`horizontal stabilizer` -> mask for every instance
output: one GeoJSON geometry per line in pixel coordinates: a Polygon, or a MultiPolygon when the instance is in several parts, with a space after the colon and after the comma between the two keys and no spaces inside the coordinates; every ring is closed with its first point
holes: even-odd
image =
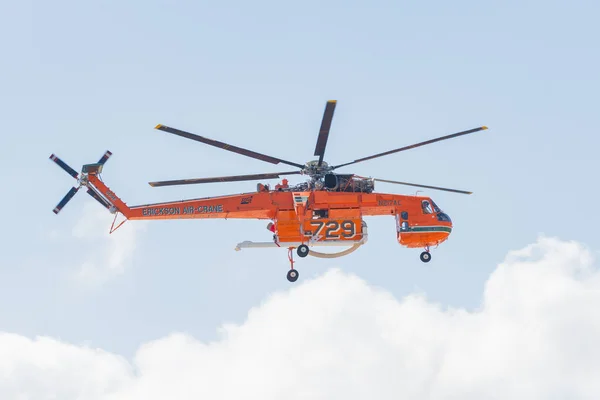
{"type": "Polygon", "coordinates": [[[97,175],[101,173],[103,168],[103,164],[97,163],[93,164],[87,164],[83,165],[82,170],[83,174],[95,174],[97,175]]]}

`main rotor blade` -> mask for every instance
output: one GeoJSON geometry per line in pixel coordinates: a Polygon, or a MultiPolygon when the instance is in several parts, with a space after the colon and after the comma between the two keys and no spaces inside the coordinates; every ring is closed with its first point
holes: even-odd
{"type": "Polygon", "coordinates": [[[210,145],[219,148],[257,159],[274,164],[282,163],[300,168],[304,168],[303,164],[300,164],[273,157],[242,148],[231,145],[218,141],[207,138],[184,131],[159,124],[154,128],[156,129],[190,139],[210,145]]]}
{"type": "Polygon", "coordinates": [[[78,173],[72,168],[54,154],[50,154],[52,155],[48,158],[53,161],[64,170],[69,174],[76,179],[78,178],[78,173]]]}
{"type": "Polygon", "coordinates": [[[314,155],[319,157],[318,167],[322,165],[323,159],[326,146],[335,109],[337,102],[336,100],[329,100],[326,105],[316,145],[314,155]]]}
{"type": "Polygon", "coordinates": [[[374,181],[390,183],[394,184],[398,184],[411,186],[431,189],[451,192],[465,194],[473,194],[471,193],[473,192],[454,189],[444,188],[432,186],[422,185],[416,184],[397,181],[388,180],[380,179],[375,178],[374,181]]]}
{"type": "Polygon", "coordinates": [[[485,126],[480,127],[452,134],[429,140],[408,146],[403,147],[374,155],[355,160],[347,163],[338,165],[333,167],[334,169],[349,165],[368,160],[380,157],[402,151],[411,149],[433,143],[476,132],[489,129],[485,126]]]}
{"type": "Polygon", "coordinates": [[[165,181],[149,182],[150,186],[156,187],[165,186],[206,183],[227,182],[244,181],[266,179],[275,179],[280,177],[280,175],[287,175],[300,174],[300,171],[295,171],[293,172],[265,173],[261,174],[240,175],[234,176],[226,176],[209,178],[189,179],[165,181]]]}

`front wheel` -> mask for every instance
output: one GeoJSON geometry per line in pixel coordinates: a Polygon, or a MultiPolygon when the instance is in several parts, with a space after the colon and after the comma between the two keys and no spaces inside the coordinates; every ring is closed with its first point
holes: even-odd
{"type": "Polygon", "coordinates": [[[297,248],[297,252],[298,256],[303,258],[307,256],[309,253],[309,249],[307,245],[303,244],[297,248]]]}
{"type": "Polygon", "coordinates": [[[420,256],[421,261],[425,263],[429,262],[431,259],[431,254],[428,252],[425,251],[421,253],[420,256]]]}

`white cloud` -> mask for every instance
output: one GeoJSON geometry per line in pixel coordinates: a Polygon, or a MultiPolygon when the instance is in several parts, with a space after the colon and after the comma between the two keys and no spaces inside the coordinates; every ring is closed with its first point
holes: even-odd
{"type": "MultiPolygon", "coordinates": [[[[81,282],[98,284],[123,273],[127,267],[131,265],[139,232],[145,228],[145,221],[126,222],[113,233],[109,235],[109,229],[115,217],[94,201],[90,200],[84,206],[82,215],[72,230],[72,235],[77,241],[78,245],[86,255],[77,272],[77,277],[81,282]]],[[[125,218],[120,214],[115,224],[116,226],[125,218]]]]}
{"type": "Polygon", "coordinates": [[[225,326],[221,340],[213,343],[203,343],[187,335],[179,333],[142,345],[130,364],[117,356],[44,338],[33,340],[6,334],[0,336],[0,399],[101,399],[105,400],[226,399],[430,399],[599,399],[600,392],[600,273],[593,268],[591,254],[579,244],[541,237],[538,242],[522,250],[510,253],[489,278],[480,310],[446,309],[430,302],[419,294],[398,300],[385,291],[371,287],[359,278],[334,270],[316,279],[302,283],[285,292],[272,295],[263,304],[250,310],[247,320],[240,326],[225,326]]]}
{"type": "Polygon", "coordinates": [[[0,398],[9,400],[32,399],[102,399],[100,396],[122,388],[125,383],[129,383],[131,370],[127,361],[120,357],[99,350],[67,344],[48,338],[38,338],[33,341],[17,334],[0,333],[0,398]]]}

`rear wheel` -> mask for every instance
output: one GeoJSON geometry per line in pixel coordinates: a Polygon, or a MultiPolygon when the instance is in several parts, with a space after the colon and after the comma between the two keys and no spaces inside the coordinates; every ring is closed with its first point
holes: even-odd
{"type": "Polygon", "coordinates": [[[298,256],[303,258],[307,256],[309,253],[309,249],[307,245],[303,244],[297,248],[297,252],[298,256]]]}
{"type": "Polygon", "coordinates": [[[287,277],[288,281],[293,282],[294,282],[298,279],[299,275],[297,270],[293,269],[292,268],[289,272],[288,270],[287,277]]]}
{"type": "Polygon", "coordinates": [[[429,262],[431,259],[431,254],[429,252],[425,251],[421,253],[420,256],[421,261],[425,263],[429,262]]]}

